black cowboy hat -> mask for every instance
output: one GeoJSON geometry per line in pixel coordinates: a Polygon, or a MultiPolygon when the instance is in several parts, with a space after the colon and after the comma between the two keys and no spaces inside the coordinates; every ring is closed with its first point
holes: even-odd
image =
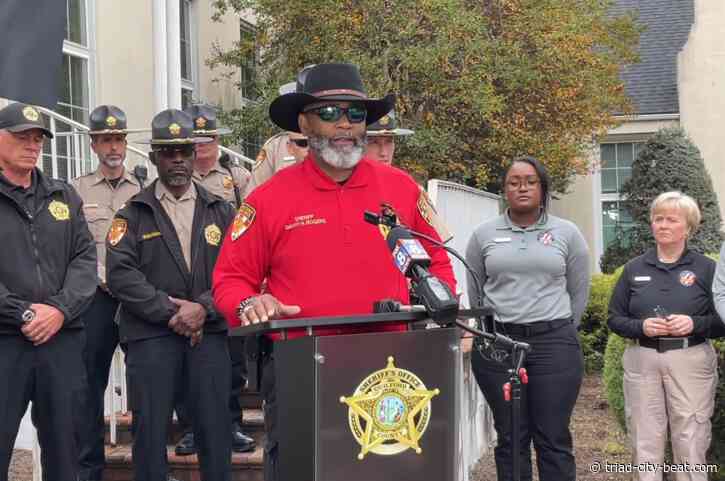
{"type": "Polygon", "coordinates": [[[414,134],[414,130],[399,128],[395,114],[395,113],[392,109],[390,112],[382,117],[374,123],[367,126],[367,136],[406,136],[414,134]]]}
{"type": "Polygon", "coordinates": [[[270,119],[283,130],[299,132],[298,116],[303,110],[305,106],[316,102],[333,100],[361,103],[365,105],[367,112],[366,124],[372,124],[389,112],[394,107],[395,97],[392,93],[381,99],[371,99],[367,96],[358,67],[352,64],[341,63],[318,64],[309,70],[303,84],[301,92],[287,93],[276,98],[271,104],[269,110],[270,119]]]}
{"type": "Polygon", "coordinates": [[[180,110],[172,109],[168,109],[160,112],[152,119],[152,139],[136,141],[136,143],[143,144],[149,144],[153,146],[168,146],[189,144],[206,143],[211,142],[212,138],[194,136],[194,123],[190,115],[180,110]]]}
{"type": "Polygon", "coordinates": [[[127,120],[125,112],[119,108],[113,105],[102,105],[95,108],[91,113],[89,117],[89,129],[88,134],[92,135],[101,134],[120,134],[125,135],[129,133],[127,126],[127,120]]]}
{"type": "Polygon", "coordinates": [[[203,104],[198,104],[189,107],[183,111],[192,117],[194,124],[194,130],[193,132],[195,136],[215,136],[226,135],[232,132],[229,128],[218,128],[217,124],[216,111],[213,107],[203,104]]]}

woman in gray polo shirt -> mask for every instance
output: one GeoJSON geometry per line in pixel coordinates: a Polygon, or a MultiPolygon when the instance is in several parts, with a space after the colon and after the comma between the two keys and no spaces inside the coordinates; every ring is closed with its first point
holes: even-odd
{"type": "MultiPolygon", "coordinates": [[[[550,215],[547,211],[549,196],[549,177],[542,163],[531,157],[521,157],[514,160],[506,172],[503,189],[508,208],[504,214],[477,227],[467,247],[466,259],[481,279],[484,291],[482,300],[469,277],[469,297],[473,305],[480,301],[494,310],[497,330],[533,346],[525,363],[530,381],[523,387],[519,448],[522,460],[521,480],[530,481],[532,476],[530,444],[532,440],[537,453],[537,463],[541,481],[575,481],[576,473],[569,422],[583,376],[583,357],[576,330],[586,305],[589,291],[589,253],[581,233],[573,223],[550,215]]],[[[509,379],[510,358],[502,359],[499,351],[495,355],[479,345],[472,355],[472,368],[477,381],[493,412],[498,441],[495,453],[498,481],[512,480],[511,402],[504,401],[502,387],[509,379]]]]}

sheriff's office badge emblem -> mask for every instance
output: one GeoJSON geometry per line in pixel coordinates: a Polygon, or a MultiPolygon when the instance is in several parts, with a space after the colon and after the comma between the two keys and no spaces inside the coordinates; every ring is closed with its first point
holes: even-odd
{"type": "Polygon", "coordinates": [[[244,202],[239,209],[237,214],[234,219],[232,224],[231,237],[232,241],[236,241],[252,224],[256,215],[255,209],[250,205],[244,202]]]}
{"type": "Polygon", "coordinates": [[[426,191],[422,189],[420,191],[419,198],[417,204],[418,209],[421,216],[429,225],[433,226],[433,216],[437,213],[435,208],[432,203],[426,191]]]}
{"type": "Polygon", "coordinates": [[[690,287],[696,282],[696,275],[692,271],[686,270],[680,273],[679,277],[679,281],[682,286],[686,287],[690,287]]]}
{"type": "Polygon", "coordinates": [[[208,244],[214,246],[219,246],[222,237],[222,233],[220,228],[215,224],[210,224],[205,228],[204,232],[205,238],[208,244]]]}
{"type": "Polygon", "coordinates": [[[554,239],[553,235],[550,231],[546,231],[541,233],[537,236],[539,242],[546,246],[547,246],[551,245],[554,239]]]}
{"type": "Polygon", "coordinates": [[[117,120],[116,118],[112,116],[108,116],[106,120],[106,125],[111,128],[114,128],[117,124],[117,120]]]}
{"type": "Polygon", "coordinates": [[[111,246],[116,246],[120,241],[123,237],[127,231],[127,220],[120,218],[115,218],[112,222],[108,234],[108,240],[111,246]]]}
{"type": "Polygon", "coordinates": [[[253,170],[257,168],[266,160],[267,156],[266,149],[265,151],[264,148],[258,153],[255,163],[253,167],[253,170]]]}
{"type": "Polygon", "coordinates": [[[199,129],[203,129],[206,127],[207,121],[204,117],[198,117],[196,120],[195,124],[198,130],[199,129]]]}
{"type": "Polygon", "coordinates": [[[23,110],[22,112],[25,118],[30,121],[33,122],[37,122],[40,116],[37,110],[31,106],[26,106],[23,110]]]}
{"type": "Polygon", "coordinates": [[[232,189],[233,187],[233,180],[231,176],[224,176],[223,181],[223,185],[225,189],[232,189]]]}
{"type": "Polygon", "coordinates": [[[174,136],[178,136],[179,135],[181,131],[181,127],[176,123],[172,123],[168,128],[169,132],[174,136]]]}
{"type": "Polygon", "coordinates": [[[362,447],[357,459],[361,460],[370,452],[381,455],[395,455],[412,448],[418,454],[423,453],[419,442],[427,428],[431,417],[431,399],[440,393],[439,389],[428,390],[422,381],[412,372],[394,367],[394,357],[389,357],[386,368],[372,373],[361,382],[351,397],[340,397],[340,402],[349,406],[348,415],[349,426],[355,439],[362,447]]]}
{"type": "Polygon", "coordinates": [[[378,120],[379,124],[383,126],[387,126],[390,122],[390,117],[387,115],[384,116],[378,120]]]}
{"type": "Polygon", "coordinates": [[[48,209],[51,214],[56,220],[61,221],[70,220],[70,213],[68,205],[62,202],[53,200],[49,205],[48,209]]]}

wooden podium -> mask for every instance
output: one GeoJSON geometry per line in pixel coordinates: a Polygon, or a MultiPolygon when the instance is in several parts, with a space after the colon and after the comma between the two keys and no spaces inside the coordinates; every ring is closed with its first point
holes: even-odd
{"type": "Polygon", "coordinates": [[[425,313],[386,313],[361,316],[314,318],[275,321],[236,329],[231,336],[263,335],[303,326],[309,336],[275,343],[274,351],[280,433],[280,481],[452,481],[456,479],[459,435],[459,394],[456,388],[460,375],[459,331],[455,328],[418,329],[405,332],[384,332],[316,337],[314,327],[402,322],[415,323],[426,319],[425,313]]]}

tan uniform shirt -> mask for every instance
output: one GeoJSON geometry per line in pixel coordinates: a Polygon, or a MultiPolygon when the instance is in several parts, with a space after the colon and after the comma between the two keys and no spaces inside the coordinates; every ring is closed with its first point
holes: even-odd
{"type": "Polygon", "coordinates": [[[191,247],[193,222],[197,192],[196,187],[193,182],[188,190],[177,200],[160,180],[156,182],[155,195],[169,217],[176,231],[187,266],[191,272],[191,247]]]}
{"type": "Polygon", "coordinates": [[[108,230],[115,213],[125,204],[128,199],[140,191],[140,186],[138,181],[128,169],[124,169],[124,172],[115,190],[99,170],[74,179],[70,181],[84,202],[83,211],[96,244],[99,280],[102,285],[106,282],[105,268],[106,250],[105,243],[108,230]]]}
{"type": "Polygon", "coordinates": [[[287,149],[287,144],[289,136],[285,131],[276,135],[267,140],[258,154],[252,174],[252,178],[249,185],[248,193],[258,186],[267,181],[275,173],[284,168],[295,164],[295,158],[291,155],[287,149]]]}
{"type": "Polygon", "coordinates": [[[232,175],[225,169],[217,161],[209,172],[203,176],[195,170],[192,176],[193,180],[210,192],[220,197],[230,203],[235,209],[237,208],[234,190],[234,184],[238,187],[242,200],[245,196],[246,191],[250,178],[250,173],[245,169],[238,166],[231,166],[232,175]]]}

